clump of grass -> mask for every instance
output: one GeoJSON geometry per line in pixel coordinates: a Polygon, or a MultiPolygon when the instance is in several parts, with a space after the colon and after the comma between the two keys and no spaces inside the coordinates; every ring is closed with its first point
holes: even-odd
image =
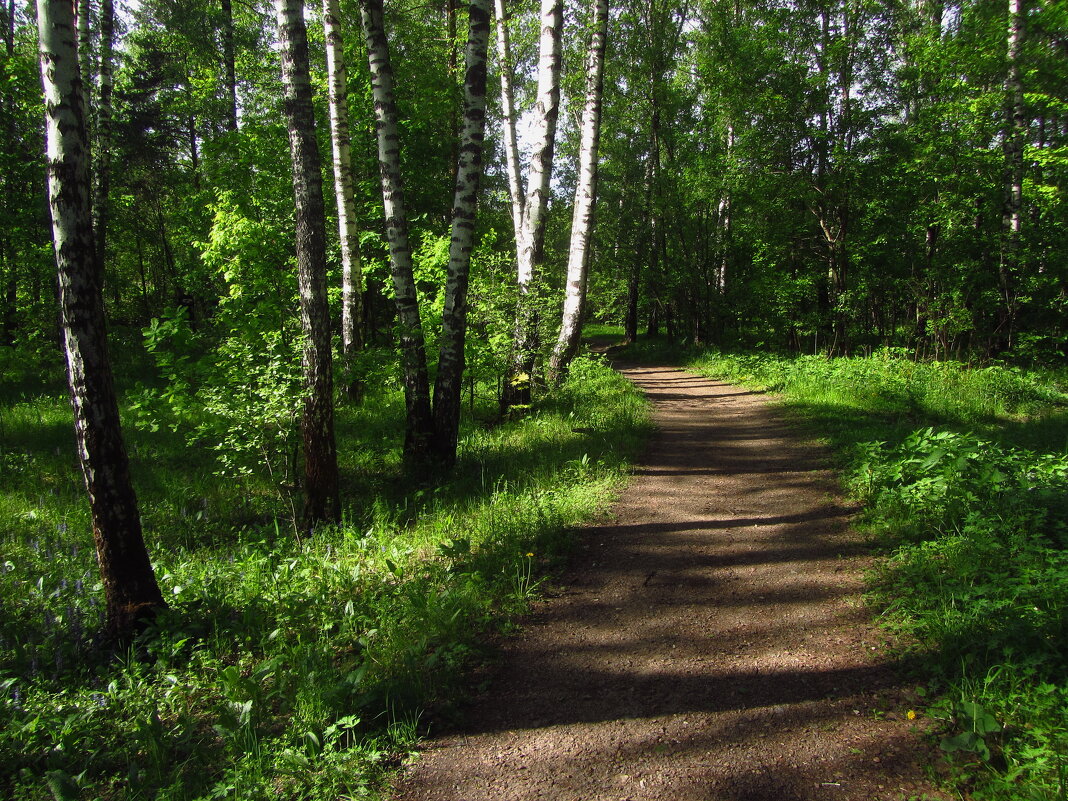
{"type": "Polygon", "coordinates": [[[885,622],[911,635],[928,685],[936,691],[928,713],[944,722],[940,747],[958,768],[957,780],[980,799],[1068,799],[1068,554],[1068,401],[1053,373],[1002,367],[971,368],[955,362],[917,363],[892,350],[867,358],[786,357],[763,354],[702,353],[691,360],[691,370],[781,393],[786,407],[839,449],[853,492],[866,503],[863,524],[886,555],[871,577],[872,599],[882,609],[885,622]]]}
{"type": "MultiPolygon", "coordinates": [[[[543,576],[567,549],[575,525],[604,509],[647,430],[645,404],[630,386],[598,360],[578,359],[566,384],[523,418],[490,429],[465,420],[458,469],[438,486],[409,486],[400,470],[400,455],[382,443],[400,443],[400,392],[387,386],[339,414],[339,446],[347,491],[354,500],[341,524],[300,542],[286,533],[284,509],[270,507],[271,495],[247,483],[237,487],[185,473],[193,461],[210,477],[211,455],[188,453],[182,440],[166,431],[129,431],[151,552],[169,608],[128,655],[103,653],[94,637],[100,631],[100,595],[77,467],[68,448],[59,456],[17,439],[18,459],[4,460],[0,504],[20,512],[0,540],[0,795],[14,799],[61,798],[374,798],[382,777],[412,745],[424,710],[447,715],[463,673],[482,653],[486,637],[525,609],[543,576]],[[55,485],[56,493],[33,491],[43,483],[55,485]]],[[[58,426],[66,399],[50,396],[32,400],[58,426]]],[[[34,421],[8,403],[3,412],[19,431],[34,421]]]]}

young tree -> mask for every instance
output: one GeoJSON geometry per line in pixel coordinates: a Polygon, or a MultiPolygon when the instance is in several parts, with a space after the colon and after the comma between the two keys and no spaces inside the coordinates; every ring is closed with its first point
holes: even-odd
{"type": "Polygon", "coordinates": [[[305,340],[302,360],[306,393],[302,419],[305,472],[305,496],[304,523],[309,530],[318,522],[333,522],[340,519],[340,507],[333,407],[332,356],[329,314],[326,289],[325,221],[320,158],[315,134],[306,33],[302,0],[276,0],[284,95],[284,107],[289,136],[296,214],[296,246],[301,319],[305,340]]]}
{"type": "Polygon", "coordinates": [[[1002,221],[1004,234],[999,265],[999,284],[1002,296],[1003,308],[999,324],[1001,340],[1008,349],[1012,347],[1017,313],[1016,284],[1020,258],[1023,198],[1024,150],[1027,134],[1027,122],[1025,118],[1023,85],[1020,62],[1024,33],[1024,19],[1023,0],[1008,0],[1007,33],[1007,72],[1005,80],[1005,119],[1003,136],[1004,168],[1003,189],[1004,197],[1002,221]]]}
{"type": "Polygon", "coordinates": [[[551,357],[548,374],[549,381],[556,383],[562,380],[579,346],[586,294],[590,244],[596,203],[604,58],[605,54],[608,14],[608,0],[592,0],[592,32],[586,68],[586,98],[583,112],[579,156],[579,178],[576,185],[562,321],[558,339],[551,357]]]}
{"type": "Polygon", "coordinates": [[[460,135],[451,228],[451,237],[440,350],[433,404],[435,432],[434,448],[435,458],[443,467],[450,467],[455,462],[460,414],[462,379],[465,365],[464,352],[467,323],[467,296],[471,252],[473,246],[478,195],[483,169],[483,149],[486,113],[487,58],[490,29],[489,0],[472,0],[469,9],[469,33],[465,62],[463,127],[460,135]]]}
{"type": "MultiPolygon", "coordinates": [[[[351,376],[354,357],[363,347],[362,290],[362,270],[357,229],[349,127],[346,70],[338,0],[323,0],[323,17],[326,47],[333,168],[342,264],[342,312],[341,325],[342,355],[347,373],[351,376]]],[[[349,397],[357,397],[359,393],[358,383],[349,377],[344,388],[349,397]]]]}
{"type": "Polygon", "coordinates": [[[360,0],[361,18],[368,55],[375,115],[380,175],[385,213],[386,235],[389,244],[391,270],[398,320],[401,357],[406,405],[405,460],[416,470],[425,470],[429,462],[433,430],[430,389],[425,345],[418,305],[400,163],[399,129],[394,90],[394,80],[383,16],[382,0],[360,0]]]}
{"type": "Polygon", "coordinates": [[[94,243],[90,210],[89,159],[75,38],[76,33],[70,0],[38,0],[38,16],[42,79],[45,97],[49,197],[58,274],[63,337],[79,455],[89,497],[94,536],[105,596],[108,632],[119,641],[128,641],[147,617],[165,605],[145,546],[121,428],[107,345],[101,283],[101,268],[94,243]]]}
{"type": "Polygon", "coordinates": [[[541,19],[536,103],[531,128],[534,145],[525,189],[520,176],[516,129],[517,120],[512,97],[508,36],[503,0],[496,0],[499,23],[498,34],[501,62],[502,95],[505,99],[505,139],[516,244],[518,297],[514,332],[512,361],[501,398],[502,411],[530,403],[530,386],[536,360],[538,323],[534,292],[536,278],[544,259],[545,213],[548,205],[560,100],[561,41],[563,22],[563,0],[541,0],[541,19]]]}

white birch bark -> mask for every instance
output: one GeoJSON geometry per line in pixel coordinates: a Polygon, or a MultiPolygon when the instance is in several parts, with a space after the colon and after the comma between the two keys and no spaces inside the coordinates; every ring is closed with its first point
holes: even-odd
{"type": "Polygon", "coordinates": [[[90,209],[89,155],[72,4],[69,0],[37,0],[41,72],[44,92],[48,192],[58,276],[61,322],[78,452],[89,499],[94,537],[104,592],[109,633],[120,642],[128,642],[154,610],[165,606],[146,549],[122,434],[107,345],[100,270],[94,245],[90,209]]]}
{"type": "Polygon", "coordinates": [[[428,371],[426,365],[425,344],[419,312],[400,165],[399,130],[394,94],[394,82],[383,18],[382,0],[360,0],[361,16],[370,69],[387,240],[390,248],[391,273],[399,326],[399,335],[407,416],[404,452],[409,465],[416,469],[424,469],[428,463],[433,432],[428,371]]]}
{"type": "Polygon", "coordinates": [[[113,0],[101,0],[99,18],[99,89],[96,110],[96,141],[93,150],[93,168],[94,190],[92,207],[94,231],[99,263],[103,265],[106,261],[107,238],[110,210],[109,202],[110,186],[113,72],[114,28],[115,18],[113,0]]]}
{"type": "Polygon", "coordinates": [[[553,384],[561,381],[577,351],[580,341],[582,319],[586,303],[589,250],[596,204],[601,114],[603,90],[603,69],[607,34],[608,0],[592,0],[592,33],[586,67],[586,95],[581,126],[578,181],[576,185],[570,241],[565,295],[560,332],[550,362],[548,377],[553,384]]]}
{"type": "Polygon", "coordinates": [[[524,240],[520,249],[518,278],[522,294],[529,292],[536,268],[541,263],[544,232],[544,216],[548,205],[560,100],[561,39],[563,22],[563,0],[542,0],[537,91],[533,130],[534,147],[530,163],[523,212],[524,240]]]}
{"type": "Polygon", "coordinates": [[[83,97],[83,109],[87,134],[86,146],[89,147],[89,141],[91,137],[89,113],[93,106],[92,99],[92,56],[91,23],[91,0],[76,0],[77,46],[77,53],[81,83],[81,90],[83,97]]]}
{"type": "Polygon", "coordinates": [[[501,402],[502,411],[530,404],[530,385],[536,359],[538,318],[533,292],[537,270],[543,260],[544,217],[548,204],[560,99],[561,38],[563,22],[563,0],[542,0],[536,104],[532,129],[534,144],[522,208],[521,235],[517,235],[517,280],[518,294],[511,366],[505,381],[501,402]]]}
{"type": "Polygon", "coordinates": [[[514,231],[517,244],[517,251],[523,235],[523,218],[525,199],[520,171],[520,166],[516,128],[517,122],[512,84],[512,61],[507,17],[503,0],[495,0],[495,8],[497,20],[497,42],[499,61],[501,88],[501,98],[504,127],[506,166],[508,177],[514,231]]]}
{"type": "MultiPolygon", "coordinates": [[[[362,268],[356,219],[348,111],[347,78],[338,0],[323,0],[323,18],[325,35],[334,180],[342,263],[341,333],[343,358],[350,374],[354,355],[362,349],[362,268]]],[[[350,396],[358,393],[357,383],[349,380],[346,389],[350,396]]]]}
{"type": "Polygon", "coordinates": [[[482,175],[486,111],[487,58],[490,34],[490,0],[472,0],[469,7],[469,32],[465,60],[463,127],[460,135],[451,228],[451,237],[443,314],[443,326],[434,396],[435,456],[442,466],[449,467],[455,462],[459,423],[467,313],[467,297],[471,252],[473,248],[478,195],[482,175]]]}

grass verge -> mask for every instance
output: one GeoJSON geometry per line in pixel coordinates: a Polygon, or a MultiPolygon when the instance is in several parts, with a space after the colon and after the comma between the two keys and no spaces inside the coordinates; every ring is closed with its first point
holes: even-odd
{"type": "MultiPolygon", "coordinates": [[[[910,635],[931,701],[927,713],[943,722],[938,746],[952,765],[957,788],[978,799],[1068,799],[1068,519],[1068,400],[1058,374],[996,366],[976,369],[960,363],[917,363],[889,350],[868,358],[785,357],[764,354],[674,353],[674,359],[705,375],[779,393],[786,408],[836,449],[853,493],[866,504],[861,523],[885,555],[870,579],[871,596],[886,624],[910,635]]],[[[672,355],[657,344],[645,348],[646,359],[672,355]]]]}
{"type": "Polygon", "coordinates": [[[648,428],[645,402],[625,381],[596,359],[578,359],[566,384],[523,418],[491,429],[466,421],[458,466],[450,480],[430,488],[408,485],[398,465],[402,400],[398,387],[379,387],[359,406],[339,409],[339,446],[349,506],[344,524],[299,542],[276,522],[277,499],[254,479],[221,481],[210,449],[194,449],[167,430],[127,430],[151,554],[170,608],[130,654],[105,654],[99,647],[101,596],[66,400],[58,382],[11,381],[0,402],[0,512],[8,522],[0,536],[0,796],[13,799],[312,799],[375,798],[382,781],[413,742],[420,717],[427,708],[447,715],[461,675],[482,655],[486,639],[525,610],[543,576],[567,549],[574,525],[604,510],[648,428]]]}

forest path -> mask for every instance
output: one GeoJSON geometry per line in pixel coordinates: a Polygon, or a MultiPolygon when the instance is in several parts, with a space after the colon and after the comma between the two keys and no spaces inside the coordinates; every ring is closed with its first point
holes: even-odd
{"type": "Polygon", "coordinates": [[[557,596],[537,605],[522,635],[506,641],[488,689],[475,699],[460,730],[436,735],[398,783],[397,800],[503,801],[539,799],[554,801],[763,801],[940,798],[923,777],[926,748],[906,716],[910,701],[861,602],[861,573],[868,564],[824,453],[787,424],[760,394],[667,367],[632,366],[620,370],[650,397],[657,428],[609,522],[587,527],[557,596]]]}

